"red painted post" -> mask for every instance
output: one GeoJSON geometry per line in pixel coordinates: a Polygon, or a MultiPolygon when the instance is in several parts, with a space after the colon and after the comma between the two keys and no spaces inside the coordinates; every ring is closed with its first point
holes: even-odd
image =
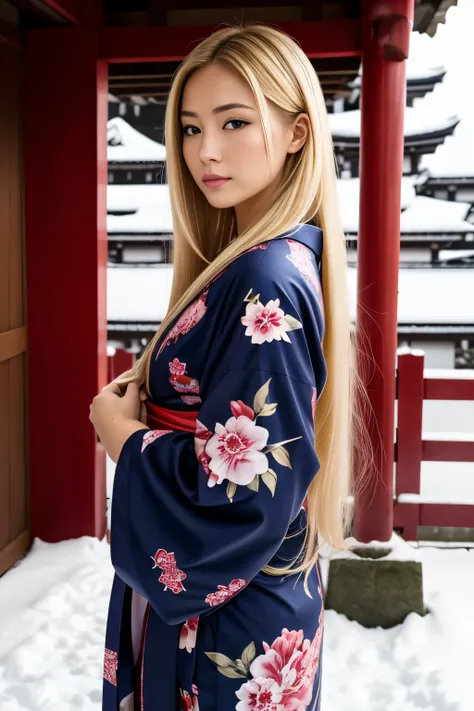
{"type": "Polygon", "coordinates": [[[363,480],[360,473],[366,464],[357,452],[355,459],[356,494],[354,528],[354,535],[361,543],[376,540],[386,541],[391,538],[393,527],[393,490],[395,377],[397,338],[397,295],[400,243],[401,184],[404,143],[404,113],[406,98],[406,59],[413,16],[413,0],[365,0],[362,4],[362,60],[360,178],[360,221],[358,244],[357,367],[369,394],[370,406],[366,418],[373,449],[373,464],[363,480]]]}
{"type": "Polygon", "coordinates": [[[89,403],[107,382],[107,331],[106,306],[107,239],[106,224],[108,78],[106,61],[98,61],[98,29],[91,27],[66,27],[26,32],[24,122],[26,257],[27,274],[31,519],[32,535],[50,542],[86,535],[104,536],[106,525],[105,452],[97,442],[89,417],[89,403]]]}
{"type": "MultiPolygon", "coordinates": [[[[420,494],[421,480],[423,398],[424,388],[424,354],[403,353],[398,355],[398,396],[396,494],[420,494]]],[[[403,528],[402,536],[407,540],[414,541],[418,540],[418,532],[420,507],[418,503],[409,503],[398,506],[395,503],[395,513],[396,525],[403,528]]]]}

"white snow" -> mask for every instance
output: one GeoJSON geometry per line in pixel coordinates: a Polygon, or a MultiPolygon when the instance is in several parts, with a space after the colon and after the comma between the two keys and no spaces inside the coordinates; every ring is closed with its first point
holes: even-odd
{"type": "Polygon", "coordinates": [[[169,184],[107,184],[107,208],[108,212],[133,212],[146,207],[164,209],[168,209],[169,203],[169,184]]]}
{"type": "Polygon", "coordinates": [[[107,231],[109,235],[114,236],[125,233],[129,233],[133,235],[148,234],[160,234],[158,233],[172,234],[173,228],[171,208],[169,201],[163,200],[163,204],[151,205],[147,205],[140,207],[133,213],[121,215],[107,215],[107,231]]]}
{"type": "Polygon", "coordinates": [[[417,195],[401,214],[401,233],[427,232],[438,233],[474,233],[474,225],[464,220],[472,206],[468,203],[443,200],[417,195]]]}
{"type": "MultiPolygon", "coordinates": [[[[455,126],[460,119],[455,115],[429,111],[422,108],[405,107],[404,130],[405,138],[410,138],[449,129],[450,127],[455,126]]],[[[352,138],[360,138],[361,113],[359,109],[333,113],[328,114],[330,128],[333,136],[352,138]]]]}
{"type": "MultiPolygon", "coordinates": [[[[399,269],[398,324],[474,324],[474,275],[470,269],[399,269]]],[[[109,321],[142,322],[160,322],[166,313],[171,291],[173,269],[172,265],[134,266],[108,266],[107,287],[107,317],[109,321]]],[[[351,318],[355,320],[357,297],[357,267],[347,267],[347,274],[351,314],[351,318]]]]}
{"type": "MultiPolygon", "coordinates": [[[[399,269],[398,324],[474,324],[474,276],[471,269],[399,269]]],[[[349,266],[347,270],[352,319],[355,317],[357,298],[357,269],[349,266]]]]}
{"type": "Polygon", "coordinates": [[[157,323],[162,321],[166,313],[171,292],[173,273],[173,267],[169,265],[160,265],[151,267],[125,266],[115,267],[109,266],[107,274],[107,321],[144,322],[150,322],[157,323]]]}
{"type": "Polygon", "coordinates": [[[120,117],[116,117],[109,120],[107,124],[108,136],[108,162],[122,162],[126,163],[139,162],[152,163],[166,160],[166,151],[165,146],[149,138],[142,134],[120,117]]]}
{"type": "Polygon", "coordinates": [[[432,92],[424,97],[415,100],[414,105],[434,114],[444,114],[447,108],[458,116],[460,121],[452,136],[448,136],[442,145],[438,146],[434,154],[427,155],[422,158],[421,167],[427,169],[433,177],[467,177],[474,178],[474,103],[472,97],[472,92],[466,83],[466,68],[474,66],[474,44],[472,40],[472,31],[474,20],[474,3],[470,0],[458,0],[458,7],[449,12],[446,24],[438,26],[435,38],[429,38],[426,34],[419,36],[416,41],[418,53],[430,59],[425,61],[442,62],[446,69],[446,74],[442,82],[437,84],[432,92]]]}
{"type": "MultiPolygon", "coordinates": [[[[474,692],[472,665],[474,654],[474,615],[472,601],[474,586],[474,550],[444,546],[439,548],[406,544],[394,535],[390,543],[374,543],[379,547],[394,546],[387,559],[418,560],[423,564],[424,597],[429,613],[423,618],[412,612],[401,625],[389,630],[367,629],[331,610],[325,610],[325,633],[323,650],[322,710],[332,711],[471,711],[474,692]]],[[[36,539],[28,556],[0,580],[0,610],[9,612],[0,618],[0,711],[101,711],[103,651],[106,617],[113,572],[107,542],[85,537],[56,544],[47,544],[36,539]]],[[[321,558],[323,585],[327,584],[330,549],[322,549],[321,558]]],[[[357,542],[348,538],[349,546],[357,542]]]]}
{"type": "Polygon", "coordinates": [[[427,169],[429,174],[434,177],[456,177],[460,178],[467,177],[474,178],[474,133],[472,128],[474,119],[474,108],[468,114],[468,109],[463,113],[461,122],[454,130],[453,135],[447,137],[442,145],[438,146],[435,153],[424,155],[420,163],[420,170],[427,169]]]}
{"type": "MultiPolygon", "coordinates": [[[[419,233],[429,233],[438,234],[442,233],[469,234],[474,234],[474,225],[465,219],[471,207],[470,203],[449,201],[416,195],[414,184],[416,178],[412,176],[407,176],[402,179],[400,228],[402,234],[419,233]]],[[[337,184],[340,210],[344,232],[351,234],[357,234],[359,227],[359,208],[360,182],[358,178],[338,179],[337,184]]]]}
{"type": "MultiPolygon", "coordinates": [[[[357,233],[359,224],[360,178],[349,178],[347,179],[337,179],[337,186],[340,211],[343,224],[343,228],[346,233],[357,233]]],[[[415,189],[414,185],[415,179],[413,176],[407,176],[402,178],[401,197],[401,206],[404,210],[415,198],[415,189]]]]}

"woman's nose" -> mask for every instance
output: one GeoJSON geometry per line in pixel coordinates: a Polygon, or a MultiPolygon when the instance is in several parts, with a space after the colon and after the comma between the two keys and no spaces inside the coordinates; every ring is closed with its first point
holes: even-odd
{"type": "Polygon", "coordinates": [[[218,139],[214,136],[208,135],[206,137],[202,137],[199,153],[200,160],[204,163],[207,163],[212,160],[216,161],[220,161],[221,157],[221,150],[218,139]]]}

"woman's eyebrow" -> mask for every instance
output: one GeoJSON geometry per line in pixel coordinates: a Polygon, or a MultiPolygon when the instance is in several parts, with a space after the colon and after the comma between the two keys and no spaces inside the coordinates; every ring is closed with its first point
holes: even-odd
{"type": "MultiPolygon", "coordinates": [[[[242,108],[249,109],[253,111],[255,110],[254,108],[243,104],[237,103],[231,103],[216,107],[212,111],[212,113],[215,114],[219,113],[236,108],[242,108]]],[[[180,113],[181,116],[187,116],[196,117],[199,115],[195,112],[182,110],[180,113]]]]}

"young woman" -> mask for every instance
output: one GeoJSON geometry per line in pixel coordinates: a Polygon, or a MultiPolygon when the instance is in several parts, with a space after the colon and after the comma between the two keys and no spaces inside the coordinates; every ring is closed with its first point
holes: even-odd
{"type": "Polygon", "coordinates": [[[175,74],[166,111],[165,136],[170,193],[174,226],[174,279],[168,315],[134,368],[106,387],[92,402],[90,418],[108,454],[117,462],[111,513],[111,558],[116,571],[111,597],[106,638],[103,710],[299,711],[320,709],[322,668],[323,600],[317,553],[321,540],[343,548],[347,522],[346,502],[350,489],[350,425],[353,401],[345,243],[337,206],[335,165],[324,100],[315,72],[301,48],[286,34],[262,24],[220,29],[194,49],[175,74]]]}

